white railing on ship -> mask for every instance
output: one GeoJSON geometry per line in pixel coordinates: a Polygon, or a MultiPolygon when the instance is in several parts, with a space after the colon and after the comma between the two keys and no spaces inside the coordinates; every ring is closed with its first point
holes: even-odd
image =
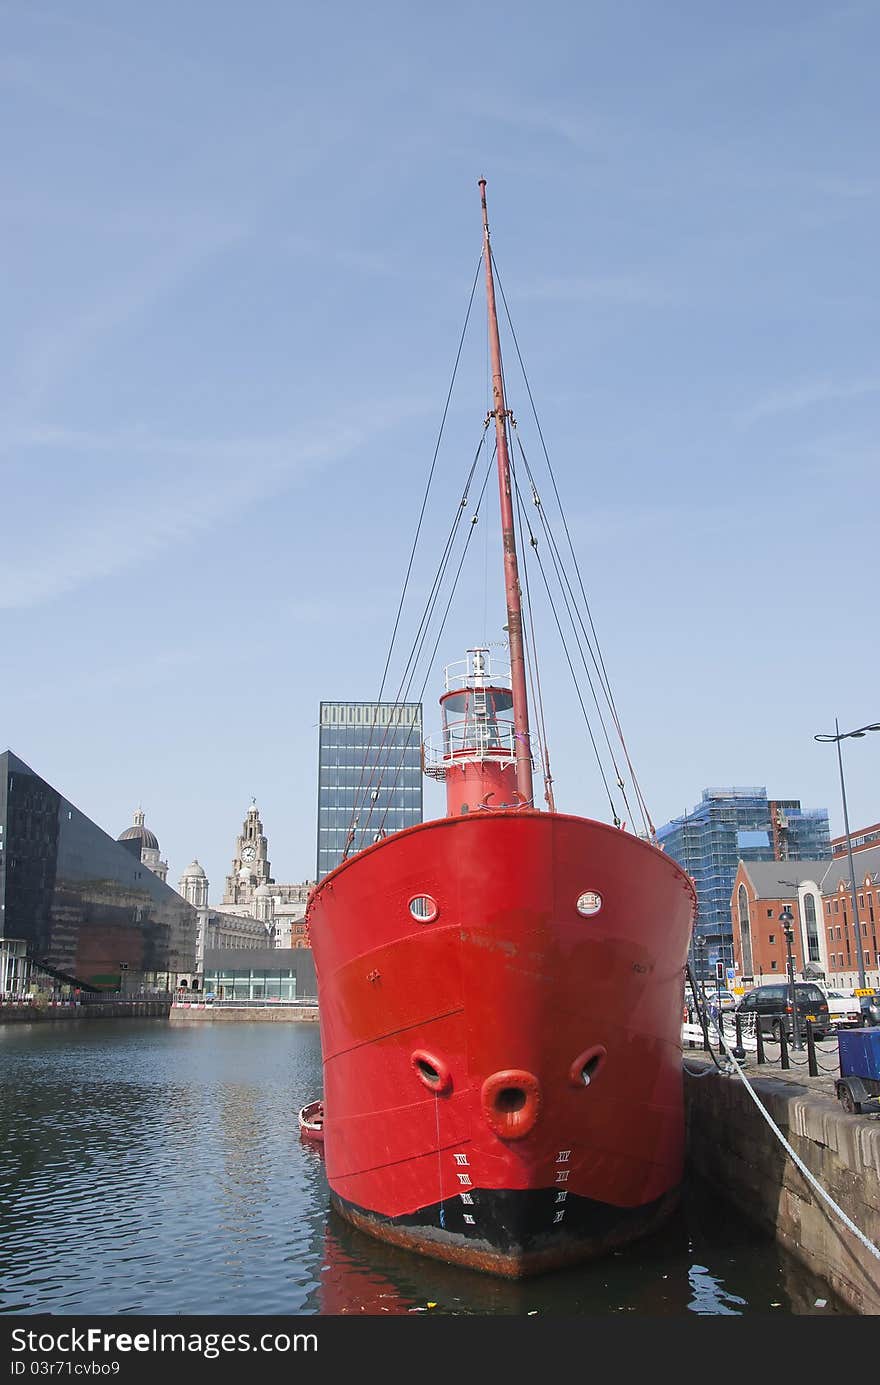
{"type": "Polygon", "coordinates": [[[442,737],[442,750],[433,736],[427,738],[424,743],[425,764],[451,764],[458,756],[516,763],[516,739],[514,723],[497,718],[485,723],[470,716],[447,724],[442,737]]]}
{"type": "Polygon", "coordinates": [[[480,665],[472,658],[453,662],[446,666],[444,672],[445,689],[447,692],[471,686],[478,688],[490,687],[509,688],[511,684],[510,664],[493,662],[487,650],[476,651],[483,656],[480,665]]]}

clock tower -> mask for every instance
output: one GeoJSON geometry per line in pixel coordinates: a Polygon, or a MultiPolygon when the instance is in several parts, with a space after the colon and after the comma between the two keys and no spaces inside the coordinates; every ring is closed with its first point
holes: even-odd
{"type": "Polygon", "coordinates": [[[255,799],[250,806],[237,839],[231,874],[226,877],[226,885],[223,904],[251,904],[256,890],[261,885],[273,883],[270,871],[270,863],[267,856],[267,841],[255,799]]]}

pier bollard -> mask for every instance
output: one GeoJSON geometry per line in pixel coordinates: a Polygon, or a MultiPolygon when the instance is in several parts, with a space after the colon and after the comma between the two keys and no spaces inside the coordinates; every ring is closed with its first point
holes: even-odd
{"type": "Polygon", "coordinates": [[[760,1019],[756,1017],[755,1031],[757,1055],[757,1062],[760,1066],[765,1062],[765,1058],[763,1042],[763,1035],[760,1023],[760,1019]]]}
{"type": "Polygon", "coordinates": [[[784,1026],[780,1023],[778,1032],[780,1045],[780,1061],[782,1069],[787,1070],[790,1068],[790,1059],[786,1032],[784,1026]]]}
{"type": "Polygon", "coordinates": [[[805,1021],[806,1027],[806,1037],[808,1060],[808,1069],[809,1075],[818,1076],[818,1068],[815,1044],[815,1039],[812,1022],[808,1019],[805,1021]]]}
{"type": "Polygon", "coordinates": [[[735,1012],[734,1017],[735,1043],[732,1052],[737,1061],[741,1062],[745,1059],[746,1055],[742,1040],[742,1025],[741,1016],[735,1012]]]}

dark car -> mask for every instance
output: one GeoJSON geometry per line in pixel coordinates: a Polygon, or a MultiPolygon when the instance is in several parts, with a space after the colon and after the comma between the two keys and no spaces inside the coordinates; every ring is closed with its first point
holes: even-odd
{"type": "Polygon", "coordinates": [[[873,994],[859,996],[858,999],[861,1011],[861,1026],[880,1026],[880,995],[875,991],[873,994]]]}
{"type": "MultiPolygon", "coordinates": [[[[789,984],[784,982],[758,986],[744,996],[737,1008],[737,1013],[744,1022],[754,1016],[760,1024],[761,1033],[778,1039],[783,1031],[790,1040],[793,1036],[793,1022],[789,984]]],[[[831,1027],[828,1003],[819,987],[811,983],[796,983],[796,992],[800,1037],[806,1037],[806,1021],[811,1021],[814,1037],[823,1039],[831,1027]]]]}

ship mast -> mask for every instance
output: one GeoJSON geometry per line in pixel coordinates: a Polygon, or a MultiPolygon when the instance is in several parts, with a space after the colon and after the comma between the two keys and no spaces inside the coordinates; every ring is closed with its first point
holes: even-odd
{"type": "Polygon", "coordinates": [[[486,197],[486,179],[479,179],[483,224],[483,255],[485,268],[489,333],[493,381],[493,413],[495,419],[507,613],[516,751],[516,777],[517,791],[524,803],[533,806],[532,767],[522,622],[522,611],[515,535],[507,433],[507,412],[504,394],[500,344],[492,267],[486,197]]]}

